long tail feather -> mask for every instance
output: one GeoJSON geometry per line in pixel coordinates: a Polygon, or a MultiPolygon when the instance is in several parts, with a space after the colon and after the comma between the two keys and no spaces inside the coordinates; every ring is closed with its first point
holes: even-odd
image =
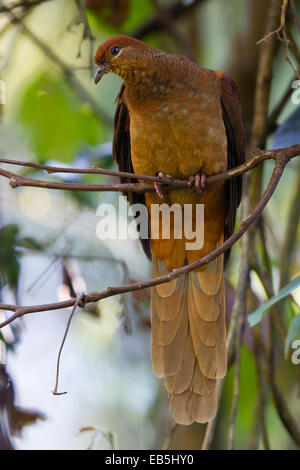
{"type": "MultiPolygon", "coordinates": [[[[191,272],[169,283],[158,286],[152,288],[151,303],[152,345],[152,360],[154,371],[158,377],[164,377],[165,385],[170,397],[170,410],[176,422],[182,424],[190,424],[195,421],[203,423],[211,420],[215,416],[217,407],[217,395],[216,390],[217,380],[224,377],[227,365],[226,352],[226,336],[223,261],[223,256],[207,265],[205,270],[191,272]]],[[[157,277],[167,271],[163,261],[153,257],[153,277],[157,277]]]]}

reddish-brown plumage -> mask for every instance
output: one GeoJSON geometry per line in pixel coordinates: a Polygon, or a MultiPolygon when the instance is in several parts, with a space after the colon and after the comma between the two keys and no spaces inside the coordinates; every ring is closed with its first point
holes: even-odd
{"type": "MultiPolygon", "coordinates": [[[[184,57],[167,54],[132,38],[124,36],[117,36],[107,40],[98,48],[95,59],[99,67],[95,81],[98,82],[105,73],[112,72],[124,79],[118,98],[115,117],[114,156],[121,170],[150,175],[156,175],[161,172],[177,178],[186,179],[200,172],[210,175],[224,171],[244,161],[244,129],[238,93],[232,80],[220,72],[201,68],[184,57]]],[[[177,423],[189,424],[194,421],[205,422],[213,418],[216,411],[216,380],[225,376],[226,370],[225,317],[223,272],[224,265],[222,256],[207,266],[180,279],[153,288],[151,300],[152,344],[152,359],[154,370],[159,377],[163,377],[170,397],[170,408],[177,423]]],[[[195,209],[197,204],[204,204],[204,246],[195,250],[187,248],[185,238],[177,239],[174,230],[172,217],[170,239],[162,239],[162,231],[160,227],[157,240],[142,241],[146,254],[152,253],[153,277],[205,256],[223,242],[234,230],[235,213],[241,197],[241,179],[236,179],[229,182],[210,185],[201,193],[189,190],[173,190],[167,196],[168,204],[191,204],[193,208],[193,224],[195,220],[195,209]]],[[[152,204],[160,204],[161,200],[156,193],[130,195],[130,202],[145,202],[151,215],[152,204]]]]}

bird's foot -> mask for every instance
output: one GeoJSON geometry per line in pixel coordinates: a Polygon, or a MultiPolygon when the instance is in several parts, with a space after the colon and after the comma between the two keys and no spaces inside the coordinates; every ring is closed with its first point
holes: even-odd
{"type": "Polygon", "coordinates": [[[156,182],[154,182],[154,186],[156,193],[161,200],[165,202],[166,202],[165,197],[161,189],[160,183],[156,182]]]}
{"type": "Polygon", "coordinates": [[[166,183],[174,181],[174,178],[170,175],[165,175],[164,173],[160,172],[157,175],[157,177],[165,181],[163,182],[166,183]]]}
{"type": "Polygon", "coordinates": [[[197,174],[194,176],[189,177],[188,182],[188,186],[190,187],[194,185],[195,189],[198,194],[202,194],[202,190],[205,188],[206,184],[206,178],[207,178],[206,174],[201,171],[201,172],[197,174]]]}
{"type": "MultiPolygon", "coordinates": [[[[161,188],[161,183],[155,181],[154,186],[156,193],[160,199],[164,202],[168,202],[166,197],[164,195],[161,188]]],[[[159,173],[158,173],[157,177],[161,179],[163,183],[167,183],[172,181],[174,179],[173,177],[169,175],[165,175],[161,172],[159,173]]]]}

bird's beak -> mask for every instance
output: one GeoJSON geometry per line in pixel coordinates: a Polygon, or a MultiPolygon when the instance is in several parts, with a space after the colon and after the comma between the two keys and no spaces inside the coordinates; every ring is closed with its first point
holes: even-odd
{"type": "Polygon", "coordinates": [[[95,84],[96,84],[100,81],[104,74],[106,74],[108,71],[108,64],[104,64],[104,65],[99,66],[96,71],[96,73],[94,79],[95,84]]]}

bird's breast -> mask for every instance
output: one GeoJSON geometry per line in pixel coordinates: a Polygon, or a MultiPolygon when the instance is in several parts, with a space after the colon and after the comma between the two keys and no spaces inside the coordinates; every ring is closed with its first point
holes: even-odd
{"type": "Polygon", "coordinates": [[[184,178],[193,175],[202,170],[208,174],[218,173],[227,169],[227,141],[218,91],[213,86],[213,93],[211,89],[203,93],[197,93],[193,90],[183,96],[174,97],[170,100],[165,100],[150,107],[140,107],[130,109],[130,127],[132,158],[135,173],[155,175],[161,172],[177,178],[184,178]]]}

